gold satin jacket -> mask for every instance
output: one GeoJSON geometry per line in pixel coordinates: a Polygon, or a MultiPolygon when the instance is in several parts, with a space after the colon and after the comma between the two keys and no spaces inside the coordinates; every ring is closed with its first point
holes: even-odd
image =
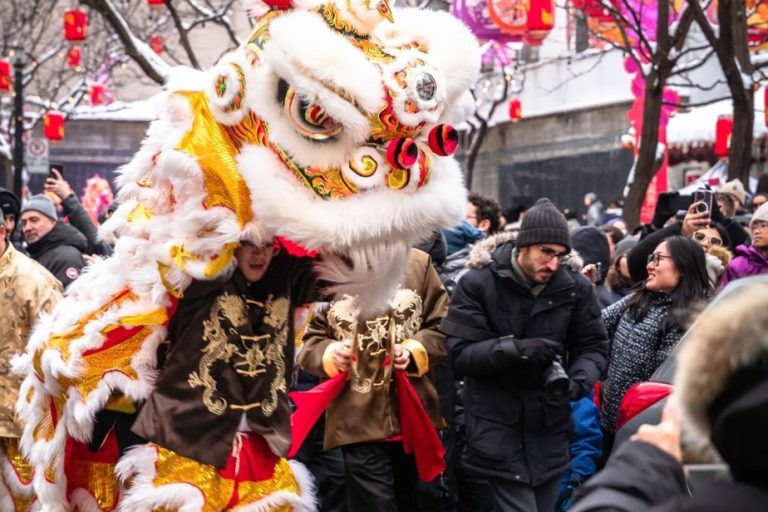
{"type": "Polygon", "coordinates": [[[10,361],[13,356],[24,351],[33,326],[42,312],[49,314],[62,295],[62,284],[40,264],[16,250],[9,242],[6,251],[0,258],[0,337],[0,437],[20,437],[21,429],[15,415],[15,406],[21,379],[11,374],[10,361]]]}

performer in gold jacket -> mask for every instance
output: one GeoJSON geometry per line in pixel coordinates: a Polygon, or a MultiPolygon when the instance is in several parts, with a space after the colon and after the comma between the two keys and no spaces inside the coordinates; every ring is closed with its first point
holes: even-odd
{"type": "Polygon", "coordinates": [[[0,317],[0,366],[0,510],[23,512],[30,510],[35,499],[31,484],[32,476],[31,466],[20,456],[18,442],[22,428],[14,411],[21,379],[11,373],[10,360],[14,354],[23,352],[34,324],[41,314],[50,312],[61,297],[62,289],[61,283],[40,264],[16,250],[7,238],[9,234],[0,214],[0,309],[2,313],[0,317]]]}
{"type": "Polygon", "coordinates": [[[406,433],[401,430],[401,416],[405,409],[400,402],[401,390],[396,388],[395,371],[405,371],[426,413],[422,427],[431,429],[444,427],[431,367],[447,355],[438,326],[448,307],[448,296],[427,254],[414,249],[410,255],[404,277],[387,310],[372,318],[361,318],[353,298],[345,295],[332,300],[326,311],[316,312],[304,336],[304,345],[299,355],[299,364],[309,372],[322,377],[332,377],[343,371],[349,371],[348,380],[341,392],[326,411],[325,448],[342,447],[346,469],[346,484],[348,503],[352,512],[363,510],[389,511],[408,510],[415,504],[414,492],[417,476],[417,466],[411,456],[405,453],[403,443],[406,433]],[[394,479],[396,497],[390,490],[394,479]]]}

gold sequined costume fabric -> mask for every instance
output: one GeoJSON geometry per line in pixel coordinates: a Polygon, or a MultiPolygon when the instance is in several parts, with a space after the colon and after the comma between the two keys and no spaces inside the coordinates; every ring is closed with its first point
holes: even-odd
{"type": "Polygon", "coordinates": [[[218,512],[236,510],[246,505],[269,504],[273,512],[290,512],[296,510],[295,505],[303,502],[302,491],[292,468],[286,459],[254,454],[248,437],[240,433],[232,454],[225,469],[203,464],[152,443],[141,447],[126,455],[127,461],[136,470],[127,481],[128,504],[134,499],[140,499],[142,504],[152,506],[154,510],[172,511],[191,504],[200,503],[200,512],[218,512]],[[171,485],[175,488],[172,494],[168,491],[171,485]],[[271,473],[271,477],[260,478],[271,473]]]}
{"type": "Polygon", "coordinates": [[[31,485],[33,474],[32,468],[19,452],[18,439],[12,438],[0,438],[0,508],[4,512],[30,512],[35,501],[34,493],[31,485]]]}

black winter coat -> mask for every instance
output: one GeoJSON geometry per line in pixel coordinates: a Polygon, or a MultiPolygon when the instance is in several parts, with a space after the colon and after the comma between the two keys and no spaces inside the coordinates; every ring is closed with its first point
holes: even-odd
{"type": "Polygon", "coordinates": [[[645,442],[635,441],[623,444],[611,457],[606,467],[576,492],[576,502],[570,508],[571,512],[760,512],[768,510],[768,490],[736,482],[714,482],[696,491],[693,497],[689,495],[682,466],[668,454],[655,446],[645,442]]]}
{"type": "Polygon", "coordinates": [[[560,343],[565,367],[571,379],[578,382],[586,395],[607,365],[607,337],[594,291],[588,279],[562,265],[536,298],[527,286],[518,283],[511,264],[514,243],[508,242],[495,249],[490,266],[469,271],[459,282],[447,317],[440,328],[448,335],[446,343],[452,355],[457,376],[464,376],[467,444],[463,463],[489,476],[538,485],[559,475],[567,469],[569,461],[569,441],[572,423],[568,398],[546,392],[543,387],[543,369],[531,367],[505,353],[499,337],[509,335],[519,338],[547,338],[560,343]]]}
{"type": "Polygon", "coordinates": [[[65,288],[77,278],[86,264],[82,255],[87,249],[87,240],[78,230],[71,226],[59,221],[54,226],[47,234],[37,241],[27,245],[27,251],[32,258],[42,265],[58,279],[65,288]]]}

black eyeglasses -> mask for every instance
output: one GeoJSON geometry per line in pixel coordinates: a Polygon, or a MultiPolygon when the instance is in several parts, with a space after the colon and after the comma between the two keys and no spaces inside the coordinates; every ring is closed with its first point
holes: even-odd
{"type": "Polygon", "coordinates": [[[552,249],[542,246],[537,247],[547,262],[551,261],[554,258],[558,258],[559,261],[569,253],[565,252],[558,252],[552,249]]]}
{"type": "Polygon", "coordinates": [[[672,257],[658,253],[654,253],[649,255],[647,259],[647,263],[649,264],[653,263],[654,266],[658,266],[661,260],[661,259],[665,258],[672,259],[672,257]]]}
{"type": "Polygon", "coordinates": [[[696,232],[693,236],[694,240],[698,242],[702,242],[706,240],[709,240],[710,245],[715,246],[722,246],[723,242],[720,238],[714,237],[707,237],[705,233],[700,232],[696,232]]]}

